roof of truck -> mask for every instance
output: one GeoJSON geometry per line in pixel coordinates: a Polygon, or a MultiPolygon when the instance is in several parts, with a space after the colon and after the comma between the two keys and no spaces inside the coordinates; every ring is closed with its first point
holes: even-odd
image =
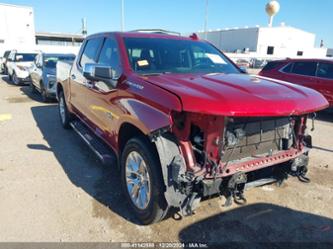
{"type": "Polygon", "coordinates": [[[114,35],[120,37],[124,37],[143,38],[162,38],[169,39],[188,40],[193,40],[194,38],[176,35],[172,34],[161,33],[155,32],[157,33],[151,32],[153,33],[139,32],[135,32],[105,32],[93,34],[87,37],[88,38],[89,38],[97,36],[103,36],[114,35]]]}

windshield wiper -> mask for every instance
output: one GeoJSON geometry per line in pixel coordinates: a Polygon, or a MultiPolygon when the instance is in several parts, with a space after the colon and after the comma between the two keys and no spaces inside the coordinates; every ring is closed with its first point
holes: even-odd
{"type": "Polygon", "coordinates": [[[140,75],[144,76],[157,76],[163,74],[161,73],[145,73],[140,75]]]}
{"type": "Polygon", "coordinates": [[[172,73],[167,71],[165,72],[157,72],[147,73],[143,73],[140,75],[147,76],[158,76],[164,74],[168,74],[172,73]]]}

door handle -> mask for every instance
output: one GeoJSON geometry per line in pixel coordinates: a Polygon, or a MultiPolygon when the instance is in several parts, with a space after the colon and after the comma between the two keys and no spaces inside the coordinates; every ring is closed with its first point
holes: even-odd
{"type": "Polygon", "coordinates": [[[71,76],[72,81],[73,80],[77,79],[76,78],[76,77],[73,73],[71,76]]]}

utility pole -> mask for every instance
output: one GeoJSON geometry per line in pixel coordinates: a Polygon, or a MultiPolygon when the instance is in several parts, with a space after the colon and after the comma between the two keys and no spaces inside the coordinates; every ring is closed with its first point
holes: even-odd
{"type": "Polygon", "coordinates": [[[207,29],[208,15],[208,0],[206,0],[205,9],[205,16],[204,25],[204,29],[205,39],[207,39],[207,29]]]}
{"type": "Polygon", "coordinates": [[[124,25],[125,22],[124,9],[124,0],[121,0],[121,29],[122,33],[124,30],[125,23],[124,25]]]}

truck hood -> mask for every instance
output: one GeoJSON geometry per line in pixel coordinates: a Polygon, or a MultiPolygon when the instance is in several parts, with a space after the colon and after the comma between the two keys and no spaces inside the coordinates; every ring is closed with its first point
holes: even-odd
{"type": "Polygon", "coordinates": [[[161,74],[163,75],[145,76],[143,77],[146,81],[158,86],[175,94],[179,97],[182,103],[183,111],[194,112],[198,112],[208,114],[228,116],[280,116],[299,115],[314,112],[328,107],[328,102],[321,94],[314,90],[289,83],[259,76],[240,74],[208,74],[204,75],[192,74],[161,74]]]}

